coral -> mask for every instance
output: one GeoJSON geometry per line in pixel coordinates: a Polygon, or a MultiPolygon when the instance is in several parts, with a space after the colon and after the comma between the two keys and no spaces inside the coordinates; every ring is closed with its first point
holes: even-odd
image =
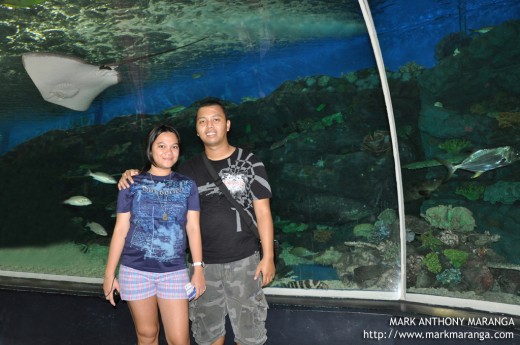
{"type": "Polygon", "coordinates": [[[459,236],[456,234],[449,230],[445,230],[440,233],[440,235],[439,240],[443,243],[451,247],[458,245],[459,241],[459,236]]]}
{"type": "Polygon", "coordinates": [[[488,231],[483,232],[485,233],[477,233],[467,236],[471,239],[475,246],[480,247],[487,245],[494,242],[498,242],[500,240],[501,236],[497,234],[490,235],[492,234],[488,231]]]}
{"type": "Polygon", "coordinates": [[[467,148],[472,146],[471,142],[465,139],[450,139],[445,141],[438,145],[439,148],[449,153],[457,154],[461,152],[463,150],[467,148]]]}
{"type": "Polygon", "coordinates": [[[408,213],[405,217],[405,227],[407,231],[410,231],[416,234],[423,234],[429,231],[430,226],[425,220],[414,215],[409,215],[408,213]]]}
{"type": "Polygon", "coordinates": [[[382,222],[384,224],[388,226],[389,226],[395,223],[398,217],[396,211],[392,209],[386,209],[380,213],[378,217],[378,220],[382,222]]]}
{"type": "Polygon", "coordinates": [[[475,220],[470,210],[464,207],[453,207],[450,205],[447,206],[443,205],[439,205],[426,210],[426,214],[421,215],[433,226],[437,228],[454,231],[455,232],[468,232],[473,231],[476,226],[475,220]]]}
{"type": "Polygon", "coordinates": [[[380,130],[376,130],[373,134],[371,133],[365,136],[361,145],[361,150],[372,154],[377,156],[385,153],[391,149],[391,140],[389,131],[380,130]]]}
{"type": "Polygon", "coordinates": [[[346,79],[347,81],[351,83],[355,83],[356,82],[358,77],[357,76],[356,72],[349,72],[345,74],[342,73],[341,77],[346,79]]]}
{"type": "Polygon", "coordinates": [[[377,243],[378,243],[389,237],[391,232],[390,227],[383,222],[383,221],[379,220],[374,224],[374,228],[371,237],[369,238],[370,242],[377,243]]]}
{"type": "Polygon", "coordinates": [[[316,111],[319,112],[323,110],[327,105],[328,104],[323,103],[321,104],[316,107],[316,111]]]}
{"type": "Polygon", "coordinates": [[[397,128],[397,136],[402,139],[405,139],[410,138],[410,137],[413,132],[413,127],[410,125],[405,125],[397,128]]]}
{"type": "Polygon", "coordinates": [[[300,257],[311,257],[316,255],[318,253],[312,252],[308,249],[303,247],[294,247],[290,249],[290,253],[293,255],[300,257]]]}
{"type": "Polygon", "coordinates": [[[466,252],[461,250],[453,249],[446,249],[442,252],[450,262],[454,268],[461,268],[466,262],[469,256],[470,255],[466,252]]]}
{"type": "Polygon", "coordinates": [[[312,165],[318,168],[323,168],[325,165],[325,161],[321,158],[314,163],[312,165]]]}
{"type": "Polygon", "coordinates": [[[520,182],[514,182],[500,181],[492,185],[487,187],[484,193],[483,199],[494,204],[498,202],[505,204],[513,204],[515,201],[520,200],[520,182]]]}
{"type": "Polygon", "coordinates": [[[493,287],[494,283],[494,278],[490,270],[487,266],[483,266],[478,262],[472,262],[468,261],[467,268],[462,270],[463,276],[464,281],[468,284],[468,288],[480,294],[489,290],[493,287]]]}
{"type": "Polygon", "coordinates": [[[496,119],[498,123],[499,128],[520,128],[520,112],[500,112],[496,115],[496,119]]]}
{"type": "Polygon", "coordinates": [[[409,255],[406,260],[406,263],[407,267],[411,272],[418,273],[421,269],[424,258],[424,256],[420,255],[409,255]]]}
{"type": "Polygon", "coordinates": [[[452,286],[458,284],[462,279],[462,275],[460,270],[456,268],[451,268],[443,271],[443,272],[436,275],[436,280],[442,284],[452,286]]]}
{"type": "Polygon", "coordinates": [[[421,247],[430,249],[431,250],[436,250],[442,246],[443,242],[439,239],[438,239],[433,235],[432,231],[428,231],[430,232],[425,233],[420,236],[420,240],[422,244],[421,247]]]}
{"type": "Polygon", "coordinates": [[[340,261],[342,256],[340,252],[336,250],[332,247],[330,247],[330,248],[326,250],[321,254],[316,257],[315,257],[313,261],[318,264],[326,266],[330,266],[340,261]]]}
{"type": "Polygon", "coordinates": [[[316,242],[321,243],[325,243],[329,242],[332,238],[334,232],[332,230],[328,229],[318,229],[313,232],[313,238],[316,242]]]}
{"type": "Polygon", "coordinates": [[[428,270],[429,271],[436,274],[441,272],[442,268],[438,254],[435,252],[430,252],[424,257],[423,262],[423,263],[428,270]]]}
{"type": "Polygon", "coordinates": [[[414,61],[411,61],[407,63],[399,68],[399,72],[403,74],[407,73],[414,77],[418,76],[424,69],[424,67],[418,64],[414,61]]]}
{"type": "Polygon", "coordinates": [[[456,32],[448,34],[444,37],[436,44],[435,49],[434,55],[436,60],[439,61],[443,60],[445,58],[453,56],[455,49],[460,49],[464,47],[469,45],[471,41],[471,37],[464,33],[460,32],[456,32]]]}
{"type": "Polygon", "coordinates": [[[382,262],[386,264],[395,265],[399,263],[400,261],[400,246],[398,243],[391,241],[384,241],[384,246],[381,252],[382,254],[382,262]]]}
{"type": "Polygon", "coordinates": [[[287,266],[295,266],[301,264],[308,264],[312,263],[312,260],[304,258],[305,257],[299,257],[291,253],[292,248],[293,247],[289,246],[287,247],[283,247],[279,257],[287,266]]]}
{"type": "Polygon", "coordinates": [[[329,127],[333,125],[334,123],[339,124],[343,123],[343,116],[341,112],[339,112],[322,118],[321,121],[326,127],[329,127]]]}
{"type": "Polygon", "coordinates": [[[371,237],[375,229],[375,225],[368,223],[361,223],[363,224],[359,224],[354,227],[353,232],[355,236],[367,238],[367,239],[371,237]]]}
{"type": "Polygon", "coordinates": [[[469,200],[474,201],[481,199],[486,189],[486,187],[478,182],[472,181],[464,183],[456,188],[455,193],[463,196],[469,200]]]}
{"type": "Polygon", "coordinates": [[[478,115],[482,115],[486,114],[487,111],[485,107],[480,103],[475,103],[470,106],[470,113],[473,114],[478,115]]]}
{"type": "Polygon", "coordinates": [[[295,223],[287,221],[281,221],[276,225],[281,225],[282,229],[282,232],[287,233],[291,233],[302,232],[308,229],[308,224],[302,223],[295,223]]]}
{"type": "Polygon", "coordinates": [[[330,83],[331,77],[327,75],[323,75],[319,77],[318,81],[318,85],[322,87],[324,87],[328,85],[330,83]]]}

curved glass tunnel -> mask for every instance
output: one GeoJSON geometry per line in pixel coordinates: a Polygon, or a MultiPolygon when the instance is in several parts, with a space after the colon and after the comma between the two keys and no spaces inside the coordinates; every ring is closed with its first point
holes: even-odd
{"type": "Polygon", "coordinates": [[[403,301],[452,306],[520,315],[519,201],[520,197],[520,76],[519,61],[520,4],[513,0],[389,1],[351,1],[273,2],[253,1],[238,4],[230,1],[181,2],[159,1],[64,1],[26,2],[25,6],[0,5],[0,79],[0,182],[0,281],[65,281],[95,286],[101,282],[113,224],[117,191],[115,185],[94,179],[91,172],[103,172],[117,179],[124,170],[143,166],[143,137],[152,126],[163,121],[176,125],[183,137],[183,158],[191,157],[202,150],[193,125],[194,103],[209,95],[226,100],[231,120],[230,142],[254,151],[267,166],[273,193],[272,206],[276,237],[282,245],[276,279],[265,291],[274,299],[334,303],[352,299],[403,301]],[[21,61],[24,54],[49,52],[37,67],[50,89],[40,89],[27,73],[32,59],[21,61]],[[99,91],[84,110],[72,110],[75,96],[89,87],[99,91]],[[93,75],[88,68],[117,64],[117,79],[111,85],[108,75],[93,75]],[[60,74],[73,73],[69,81],[51,84],[60,74]],[[77,205],[73,196],[86,196],[91,203],[77,205]],[[86,70],[78,75],[76,61],[86,70]]]}

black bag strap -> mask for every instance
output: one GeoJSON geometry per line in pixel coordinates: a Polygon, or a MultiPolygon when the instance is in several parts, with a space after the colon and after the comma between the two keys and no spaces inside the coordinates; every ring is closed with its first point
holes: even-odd
{"type": "Polygon", "coordinates": [[[258,239],[260,239],[258,229],[254,223],[251,217],[249,217],[243,207],[234,199],[229,190],[211,164],[204,151],[201,156],[204,163],[214,182],[223,194],[225,195],[228,200],[235,208],[248,227],[258,239]]]}

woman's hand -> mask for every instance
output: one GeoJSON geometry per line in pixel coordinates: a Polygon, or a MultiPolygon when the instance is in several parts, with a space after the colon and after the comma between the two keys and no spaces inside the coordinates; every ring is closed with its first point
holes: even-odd
{"type": "Polygon", "coordinates": [[[104,294],[105,298],[111,305],[115,307],[116,306],[116,302],[114,300],[113,294],[114,290],[116,290],[120,291],[119,285],[118,281],[115,276],[113,277],[105,277],[103,287],[104,294]]]}
{"type": "Polygon", "coordinates": [[[199,298],[206,290],[206,284],[204,274],[204,270],[201,266],[197,266],[193,268],[194,272],[191,280],[191,284],[196,288],[196,293],[195,300],[199,298]]]}

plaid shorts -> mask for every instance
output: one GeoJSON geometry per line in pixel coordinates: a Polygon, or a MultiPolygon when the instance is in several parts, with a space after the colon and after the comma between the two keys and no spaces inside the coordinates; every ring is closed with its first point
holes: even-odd
{"type": "Polygon", "coordinates": [[[128,301],[137,300],[142,300],[155,295],[159,298],[166,299],[188,299],[184,286],[189,282],[188,269],[183,269],[171,272],[162,273],[158,273],[142,271],[121,265],[119,271],[119,281],[121,298],[128,301]]]}

